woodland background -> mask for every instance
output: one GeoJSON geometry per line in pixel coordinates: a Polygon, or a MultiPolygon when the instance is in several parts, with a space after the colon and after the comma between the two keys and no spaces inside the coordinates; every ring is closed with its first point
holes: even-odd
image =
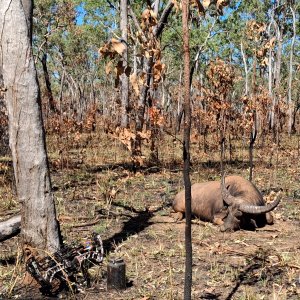
{"type": "MultiPolygon", "coordinates": [[[[100,232],[110,250],[127,258],[128,276],[134,285],[122,295],[106,293],[102,280],[106,275],[103,266],[93,271],[95,289],[86,292],[91,300],[101,293],[114,299],[180,299],[183,282],[183,224],[176,224],[168,217],[170,204],[176,192],[182,188],[183,45],[180,1],[130,1],[128,8],[128,25],[120,15],[125,10],[118,1],[36,0],[34,10],[33,46],[41,94],[43,114],[51,172],[59,219],[65,240],[72,241],[92,230],[100,232]],[[128,30],[128,36],[124,35],[124,25],[128,30]]],[[[270,190],[284,190],[285,199],[276,213],[277,223],[270,229],[256,233],[242,232],[225,235],[209,224],[193,224],[194,268],[193,298],[210,299],[298,299],[300,262],[297,229],[299,225],[299,201],[300,193],[298,160],[300,151],[299,120],[299,69],[300,58],[299,23],[300,3],[293,1],[195,1],[190,12],[191,88],[192,127],[191,142],[192,182],[216,179],[220,178],[222,160],[226,174],[239,174],[254,181],[267,197],[271,198],[270,190]]],[[[0,96],[1,172],[0,206],[3,218],[20,210],[15,198],[13,174],[8,142],[6,108],[0,96]]],[[[23,290],[18,289],[21,279],[18,272],[22,267],[18,262],[20,250],[15,245],[17,239],[2,244],[0,279],[3,283],[2,295],[25,295],[23,290]]]]}

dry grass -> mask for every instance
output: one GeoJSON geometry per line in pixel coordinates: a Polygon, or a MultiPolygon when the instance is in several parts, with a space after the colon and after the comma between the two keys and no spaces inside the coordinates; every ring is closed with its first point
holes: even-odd
{"type": "MultiPolygon", "coordinates": [[[[118,141],[99,133],[82,135],[72,146],[65,147],[62,157],[58,138],[49,138],[52,181],[55,191],[58,214],[65,240],[69,242],[76,241],[93,231],[100,232],[108,252],[103,264],[90,270],[94,282],[91,289],[86,289],[84,294],[76,295],[76,299],[182,299],[184,278],[184,223],[175,223],[169,215],[170,204],[174,196],[183,186],[181,167],[181,152],[179,143],[167,137],[159,143],[159,151],[160,165],[147,165],[136,173],[132,173],[129,165],[130,159],[129,154],[118,141]],[[105,291],[106,261],[111,254],[125,258],[129,287],[121,293],[105,291]],[[79,227],[72,226],[93,221],[98,217],[102,220],[96,225],[79,227]]],[[[285,194],[285,198],[275,212],[277,224],[268,226],[255,232],[241,231],[229,234],[220,232],[216,226],[195,220],[192,227],[193,233],[193,299],[300,299],[300,261],[298,229],[300,220],[299,211],[300,185],[299,180],[298,152],[295,139],[278,150],[278,162],[271,143],[266,143],[265,148],[256,150],[254,180],[258,187],[266,192],[273,188],[282,188],[285,194]]],[[[28,290],[21,286],[21,263],[15,267],[17,237],[0,245],[2,253],[10,253],[9,257],[0,254],[0,298],[10,294],[15,297],[23,298],[41,299],[39,293],[28,290]]],[[[194,143],[192,153],[192,182],[215,179],[219,177],[218,152],[212,151],[209,156],[204,154],[198,143],[194,143]]],[[[7,200],[0,203],[3,214],[18,207],[10,187],[8,173],[0,173],[0,197],[7,200]]],[[[227,163],[226,170],[228,174],[234,173],[248,177],[247,160],[247,151],[237,146],[232,161],[227,163]]],[[[69,299],[75,296],[65,294],[64,298],[69,299]]],[[[7,172],[11,172],[11,167],[9,163],[7,172]]]]}

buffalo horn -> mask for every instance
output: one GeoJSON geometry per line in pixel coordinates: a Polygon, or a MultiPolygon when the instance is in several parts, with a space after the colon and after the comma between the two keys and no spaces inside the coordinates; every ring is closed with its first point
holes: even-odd
{"type": "Polygon", "coordinates": [[[279,203],[282,197],[282,194],[280,193],[273,202],[264,206],[251,205],[242,203],[239,206],[239,210],[245,213],[254,214],[261,214],[269,212],[273,210],[279,203]]]}

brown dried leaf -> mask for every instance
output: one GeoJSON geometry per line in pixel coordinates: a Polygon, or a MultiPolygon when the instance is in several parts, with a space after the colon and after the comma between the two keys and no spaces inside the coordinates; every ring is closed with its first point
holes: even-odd
{"type": "Polygon", "coordinates": [[[210,4],[211,1],[209,0],[203,0],[203,6],[206,10],[210,4]]]}
{"type": "Polygon", "coordinates": [[[145,51],[145,55],[146,59],[149,59],[150,57],[150,53],[147,51],[145,51]]]}
{"type": "Polygon", "coordinates": [[[142,17],[141,28],[144,29],[148,27],[152,27],[157,25],[157,19],[156,15],[152,9],[145,9],[142,14],[142,17]]]}
{"type": "Polygon", "coordinates": [[[118,62],[114,70],[116,75],[118,76],[116,77],[118,77],[125,72],[124,71],[123,61],[118,61],[118,62]]]}
{"type": "Polygon", "coordinates": [[[100,56],[100,57],[104,57],[104,58],[108,57],[113,58],[114,54],[111,50],[108,42],[107,44],[106,44],[103,46],[99,48],[98,52],[100,56]]]}
{"type": "Polygon", "coordinates": [[[265,47],[266,49],[270,49],[274,47],[276,39],[276,37],[271,38],[266,44],[265,47]]]}
{"type": "Polygon", "coordinates": [[[174,5],[174,10],[176,11],[176,15],[178,13],[181,8],[181,1],[179,4],[177,0],[172,0],[172,1],[174,5]]]}
{"type": "Polygon", "coordinates": [[[110,42],[111,44],[112,49],[118,53],[118,54],[123,55],[121,54],[125,51],[126,47],[122,42],[114,38],[112,38],[110,42]]]}
{"type": "Polygon", "coordinates": [[[140,132],[140,131],[136,133],[141,137],[141,139],[149,140],[151,136],[151,131],[149,130],[145,130],[147,131],[140,132]]]}
{"type": "Polygon", "coordinates": [[[146,82],[147,76],[146,72],[142,72],[138,78],[138,81],[139,85],[146,85],[146,82]]]}
{"type": "Polygon", "coordinates": [[[105,71],[108,76],[109,72],[110,74],[112,70],[112,61],[110,61],[106,64],[105,69],[105,71]]]}
{"type": "Polygon", "coordinates": [[[132,142],[136,139],[136,135],[128,129],[127,128],[123,128],[117,127],[115,131],[115,133],[118,139],[126,146],[129,151],[131,151],[132,147],[132,142]]]}
{"type": "Polygon", "coordinates": [[[140,91],[138,82],[138,78],[136,74],[134,73],[130,75],[130,79],[129,79],[131,84],[132,84],[133,89],[137,97],[138,95],[139,97],[140,91]]]}
{"type": "MultiPolygon", "coordinates": [[[[143,166],[145,161],[145,156],[132,156],[131,158],[134,164],[138,166],[143,166]]],[[[135,174],[138,175],[138,173],[135,174]]]]}
{"type": "Polygon", "coordinates": [[[229,2],[228,0],[217,0],[217,8],[220,9],[218,8],[226,6],[230,3],[229,2]]]}
{"type": "Polygon", "coordinates": [[[165,64],[162,64],[160,60],[156,61],[153,67],[153,77],[154,83],[159,83],[162,77],[163,72],[165,69],[165,64]]]}
{"type": "Polygon", "coordinates": [[[223,8],[228,5],[229,5],[229,0],[218,0],[217,3],[217,7],[218,13],[222,15],[223,13],[223,8]]]}
{"type": "Polygon", "coordinates": [[[197,7],[199,15],[204,15],[205,13],[205,9],[203,5],[201,4],[200,0],[191,0],[191,2],[190,2],[192,6],[193,7],[197,7]]]}
{"type": "Polygon", "coordinates": [[[260,63],[261,66],[268,66],[269,62],[269,60],[266,56],[260,63]]]}
{"type": "Polygon", "coordinates": [[[114,38],[112,38],[109,42],[104,45],[105,46],[100,47],[98,51],[100,55],[100,57],[104,57],[104,58],[108,57],[112,59],[113,58],[114,58],[116,54],[118,54],[123,55],[121,54],[125,51],[126,47],[122,42],[114,38]]]}

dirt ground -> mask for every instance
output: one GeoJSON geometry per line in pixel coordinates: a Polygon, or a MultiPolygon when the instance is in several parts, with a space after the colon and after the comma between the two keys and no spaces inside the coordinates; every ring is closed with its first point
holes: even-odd
{"type": "MultiPolygon", "coordinates": [[[[101,152],[103,163],[99,164],[96,160],[100,153],[95,150],[84,157],[84,164],[79,154],[74,152],[68,162],[68,167],[59,168],[54,153],[51,157],[51,172],[58,214],[64,239],[67,243],[78,242],[95,231],[101,234],[106,254],[103,263],[88,270],[92,278],[92,286],[77,294],[65,292],[58,296],[63,299],[138,299],[142,300],[159,299],[183,299],[185,250],[184,245],[184,221],[176,223],[170,215],[170,204],[175,195],[183,186],[180,159],[163,158],[160,164],[147,165],[134,174],[128,167],[127,158],[116,155],[114,161],[105,158],[101,152]],[[123,291],[106,291],[107,259],[112,256],[122,257],[126,263],[127,288],[123,291]]],[[[266,158],[257,163],[254,174],[254,181],[266,196],[272,190],[282,189],[284,194],[283,200],[274,212],[276,221],[274,225],[261,228],[256,231],[237,231],[233,233],[222,233],[217,226],[197,220],[193,220],[192,230],[193,242],[193,278],[192,299],[300,299],[300,237],[298,232],[300,220],[300,190],[297,153],[287,153],[283,149],[280,163],[269,165],[265,164],[266,158]]],[[[0,299],[48,299],[36,288],[23,286],[24,267],[21,261],[18,236],[0,244],[0,299]]],[[[199,162],[194,159],[191,174],[192,182],[216,179],[219,175],[219,164],[199,157],[199,162]]],[[[11,167],[9,161],[1,163],[8,166],[2,178],[1,197],[10,199],[10,205],[2,206],[1,219],[17,212],[19,208],[15,202],[11,189],[4,186],[9,182],[11,167]]],[[[227,163],[226,170],[227,174],[238,174],[247,177],[247,163],[239,158],[227,163]]],[[[262,154],[257,151],[256,162],[262,154]]]]}

